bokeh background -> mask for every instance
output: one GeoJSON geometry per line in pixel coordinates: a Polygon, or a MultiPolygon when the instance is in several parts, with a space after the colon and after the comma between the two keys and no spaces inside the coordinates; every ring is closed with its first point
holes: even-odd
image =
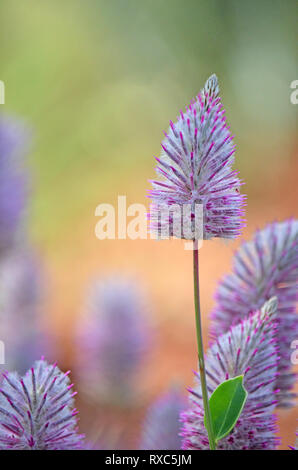
{"type": "MultiPolygon", "coordinates": [[[[184,251],[181,241],[123,240],[99,241],[95,236],[95,209],[99,203],[117,204],[117,195],[126,195],[128,204],[137,202],[147,205],[148,180],[154,176],[154,156],[159,153],[162,131],[167,129],[168,123],[198,92],[210,74],[215,73],[219,76],[222,97],[237,146],[236,165],[245,184],[243,190],[248,196],[246,238],[268,222],[297,215],[297,147],[296,126],[297,107],[290,102],[290,83],[297,78],[296,33],[297,3],[293,0],[252,0],[248,2],[212,0],[145,0],[65,0],[37,1],[2,0],[0,6],[1,78],[6,85],[6,101],[0,113],[23,119],[32,135],[31,151],[27,160],[31,194],[27,214],[29,237],[39,255],[43,271],[43,322],[52,339],[51,355],[63,369],[76,369],[75,358],[77,353],[74,336],[79,319],[83,316],[86,293],[93,277],[104,278],[114,273],[137,278],[146,292],[148,317],[152,334],[151,345],[135,384],[143,398],[137,406],[121,409],[101,403],[96,406],[81,398],[79,402],[82,429],[92,442],[101,428],[121,442],[120,447],[136,447],[141,421],[150,403],[174,382],[180,384],[182,391],[193,382],[192,370],[197,366],[192,291],[192,252],[184,251]]],[[[201,297],[206,345],[208,341],[209,314],[212,308],[214,291],[219,278],[230,269],[233,252],[239,244],[239,240],[226,244],[219,241],[205,242],[201,252],[201,297]]],[[[292,410],[279,412],[284,448],[293,443],[297,414],[292,410]]],[[[78,384],[82,389],[89,384],[78,384]]]]}

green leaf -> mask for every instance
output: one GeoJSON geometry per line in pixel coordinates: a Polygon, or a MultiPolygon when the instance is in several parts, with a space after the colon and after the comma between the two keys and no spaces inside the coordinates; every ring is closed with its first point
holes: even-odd
{"type": "MultiPolygon", "coordinates": [[[[230,379],[220,384],[211,395],[209,401],[210,411],[214,435],[216,442],[225,437],[232,431],[244,407],[247,397],[247,392],[243,386],[243,375],[230,379]]],[[[206,416],[204,419],[206,427],[206,416]]]]}

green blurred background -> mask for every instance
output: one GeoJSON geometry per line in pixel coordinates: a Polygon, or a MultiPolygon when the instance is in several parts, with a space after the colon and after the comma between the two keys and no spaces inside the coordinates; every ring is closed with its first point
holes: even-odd
{"type": "MultiPolygon", "coordinates": [[[[248,195],[248,226],[244,235],[250,235],[256,227],[272,220],[295,215],[297,196],[296,172],[297,168],[296,107],[290,101],[290,83],[297,78],[296,36],[297,2],[293,0],[225,0],[144,0],[50,0],[0,0],[1,79],[6,84],[6,102],[1,110],[24,118],[32,129],[34,138],[30,162],[33,175],[30,217],[30,232],[44,256],[49,271],[48,324],[56,334],[61,360],[72,365],[72,325],[82,303],[86,286],[91,275],[113,269],[136,273],[144,278],[153,299],[155,316],[164,319],[147,380],[154,393],[167,384],[175,370],[186,385],[192,382],[191,368],[195,367],[195,344],[192,306],[191,263],[179,242],[125,241],[99,242],[94,236],[96,206],[102,202],[115,203],[118,194],[127,195],[128,201],[148,204],[145,194],[154,173],[153,155],[159,154],[162,132],[177,114],[198,92],[210,74],[215,73],[219,76],[222,97],[237,146],[236,165],[245,184],[244,190],[248,195]],[[181,313],[188,309],[190,315],[181,319],[181,313]]],[[[202,304],[206,316],[212,307],[212,295],[218,279],[229,268],[231,256],[237,242],[227,245],[212,241],[202,252],[202,304]]],[[[285,413],[281,416],[289,443],[295,427],[293,416],[285,413]]]]}

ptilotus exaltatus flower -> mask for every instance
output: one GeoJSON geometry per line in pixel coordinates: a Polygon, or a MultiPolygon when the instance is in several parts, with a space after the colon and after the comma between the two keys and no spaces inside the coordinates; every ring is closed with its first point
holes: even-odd
{"type": "Polygon", "coordinates": [[[289,391],[293,385],[295,377],[291,372],[291,342],[298,338],[296,306],[298,298],[298,291],[297,287],[298,275],[298,220],[288,220],[284,222],[268,224],[262,231],[257,231],[252,240],[243,244],[235,254],[232,273],[225,276],[219,285],[216,294],[216,304],[213,314],[212,312],[214,337],[227,330],[231,325],[236,323],[250,312],[261,307],[266,300],[273,296],[278,297],[278,331],[277,335],[279,348],[280,360],[278,368],[277,386],[280,390],[279,397],[280,405],[286,406],[291,404],[292,395],[289,391]]]}
{"type": "Polygon", "coordinates": [[[150,450],[158,449],[167,450],[176,450],[181,448],[181,441],[180,432],[181,424],[179,420],[180,413],[186,408],[186,403],[184,398],[178,390],[173,389],[168,392],[157,399],[151,406],[146,415],[142,433],[141,443],[140,448],[150,450]]]}
{"type": "Polygon", "coordinates": [[[27,136],[23,126],[19,122],[7,117],[0,116],[0,255],[15,243],[22,218],[26,202],[26,176],[23,167],[23,158],[27,148],[27,136]]]}
{"type": "Polygon", "coordinates": [[[114,276],[104,281],[96,280],[90,288],[88,296],[85,316],[78,325],[77,341],[79,354],[78,361],[79,373],[82,379],[88,381],[88,393],[90,398],[123,404],[129,403],[133,399],[135,392],[135,376],[147,350],[149,338],[149,330],[144,312],[145,308],[145,302],[139,285],[130,279],[118,276],[114,276]]]}
{"type": "Polygon", "coordinates": [[[74,406],[74,392],[67,373],[62,373],[55,364],[49,365],[45,360],[40,360],[22,377],[12,372],[5,374],[0,393],[0,450],[68,450],[79,449],[83,444],[83,436],[77,433],[77,412],[74,406]]]}
{"type": "MultiPolygon", "coordinates": [[[[279,357],[277,349],[276,336],[276,314],[277,302],[274,298],[265,303],[262,309],[250,315],[239,324],[233,327],[226,333],[220,336],[209,350],[206,356],[206,372],[208,380],[209,395],[213,392],[219,384],[226,380],[240,375],[244,375],[243,383],[248,393],[248,397],[240,417],[231,433],[226,437],[219,441],[217,449],[243,450],[264,449],[275,449],[279,441],[274,434],[276,430],[276,419],[273,413],[277,402],[275,384],[279,357]]],[[[208,449],[208,441],[207,434],[204,424],[204,416],[200,384],[191,391],[191,400],[190,409],[181,415],[182,423],[183,449],[208,449]]]]}
{"type": "Polygon", "coordinates": [[[158,237],[175,236],[179,238],[189,239],[234,238],[240,234],[244,223],[242,218],[244,202],[244,196],[239,193],[241,182],[233,168],[235,147],[232,136],[226,122],[225,113],[220,99],[217,77],[213,74],[207,81],[204,87],[196,98],[190,103],[185,112],[181,111],[176,123],[170,122],[170,126],[162,143],[162,151],[155,171],[162,179],[152,181],[153,188],[150,192],[152,202],[150,210],[150,223],[151,231],[156,233],[158,237]],[[201,205],[203,214],[203,228],[199,220],[200,213],[196,211],[197,205],[201,205]],[[172,212],[166,212],[166,208],[170,208],[172,212]]]}

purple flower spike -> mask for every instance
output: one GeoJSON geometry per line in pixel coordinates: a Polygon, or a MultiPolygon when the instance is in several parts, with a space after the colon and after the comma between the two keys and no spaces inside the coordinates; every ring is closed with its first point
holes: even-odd
{"type": "Polygon", "coordinates": [[[0,450],[67,450],[80,449],[83,444],[83,436],[77,433],[77,412],[74,406],[74,393],[67,373],[63,374],[55,364],[51,365],[40,359],[22,378],[16,373],[5,373],[0,394],[0,450]]]}
{"type": "MultiPolygon", "coordinates": [[[[222,381],[244,374],[244,386],[248,393],[248,397],[240,417],[231,433],[226,437],[219,441],[217,449],[222,450],[238,450],[275,449],[279,442],[274,434],[276,430],[276,419],[273,413],[277,401],[275,384],[279,357],[278,356],[275,332],[277,326],[275,321],[277,304],[276,297],[266,303],[261,310],[249,316],[239,324],[233,327],[226,333],[219,337],[217,342],[209,349],[206,358],[206,371],[210,395],[222,381]]],[[[193,390],[191,390],[191,405],[189,410],[181,414],[183,443],[182,448],[190,450],[209,449],[207,433],[204,424],[204,412],[200,384],[193,390]]],[[[198,379],[200,374],[196,374],[198,379]]]]}
{"type": "Polygon", "coordinates": [[[216,304],[213,314],[213,336],[217,336],[223,332],[227,331],[231,325],[237,323],[249,313],[261,307],[270,297],[274,296],[278,297],[278,340],[280,359],[278,371],[277,386],[280,390],[278,397],[280,401],[279,406],[290,406],[293,395],[290,391],[294,383],[295,375],[291,373],[291,342],[298,338],[296,306],[298,295],[297,283],[298,277],[298,220],[289,220],[281,223],[273,223],[267,226],[261,231],[257,231],[252,241],[244,243],[236,253],[234,257],[234,265],[232,274],[226,275],[220,283],[216,293],[216,304]]]}
{"type": "Polygon", "coordinates": [[[180,432],[181,424],[179,420],[180,413],[186,408],[186,403],[184,398],[177,390],[173,390],[168,393],[161,396],[151,407],[147,413],[143,429],[140,449],[152,450],[177,450],[181,448],[181,441],[180,432]]]}
{"type": "Polygon", "coordinates": [[[238,237],[244,224],[243,217],[244,196],[239,193],[241,182],[232,168],[234,160],[235,145],[224,115],[224,111],[219,94],[217,77],[213,74],[207,81],[203,89],[195,100],[187,107],[185,113],[181,112],[176,123],[170,122],[170,127],[162,144],[162,150],[156,170],[161,179],[152,182],[153,188],[150,192],[150,196],[153,201],[150,211],[150,228],[158,237],[162,237],[165,233],[186,239],[198,239],[198,233],[195,224],[195,219],[197,215],[195,207],[200,203],[203,207],[203,228],[201,238],[210,239],[216,237],[232,239],[238,237]],[[180,236],[176,233],[174,215],[164,213],[165,206],[183,214],[183,226],[180,236]]]}
{"type": "Polygon", "coordinates": [[[81,379],[88,383],[88,393],[91,399],[112,402],[119,405],[127,404],[135,398],[135,386],[134,382],[137,371],[143,359],[148,347],[149,331],[144,313],[145,305],[142,294],[137,283],[122,277],[116,277],[101,281],[95,281],[89,292],[85,318],[78,325],[78,355],[79,372],[81,379]]]}
{"type": "Polygon", "coordinates": [[[16,240],[16,236],[20,225],[26,201],[26,185],[22,159],[27,149],[27,136],[23,126],[18,122],[10,118],[0,116],[0,254],[11,247],[16,240]]]}

